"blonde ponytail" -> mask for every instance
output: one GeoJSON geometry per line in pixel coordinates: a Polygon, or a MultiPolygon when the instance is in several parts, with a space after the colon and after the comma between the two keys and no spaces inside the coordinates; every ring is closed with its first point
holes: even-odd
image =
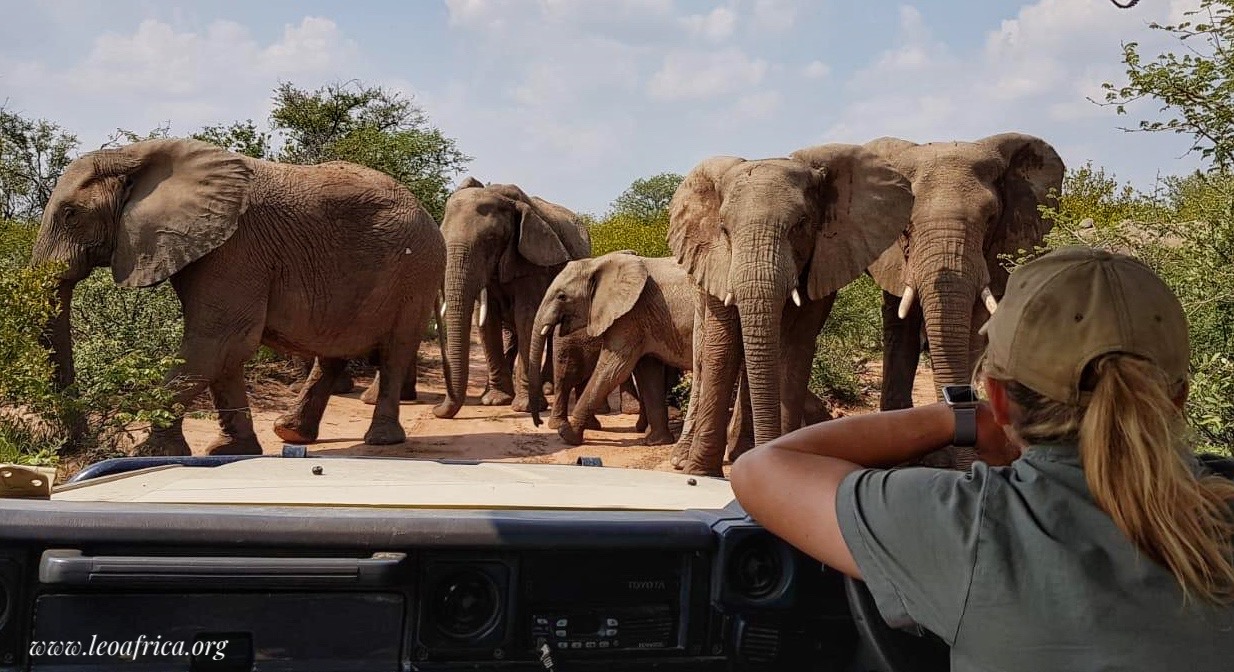
{"type": "Polygon", "coordinates": [[[1093,361],[1085,375],[1091,395],[1086,406],[1074,406],[1050,400],[1014,381],[1003,381],[1014,406],[1012,430],[1024,443],[1077,442],[1087,484],[1097,505],[1112,517],[1113,522],[1144,555],[1168,569],[1180,583],[1185,599],[1194,594],[1208,601],[1224,604],[1234,599],[1234,482],[1218,476],[1201,476],[1194,471],[1194,458],[1185,419],[1173,398],[1177,395],[1156,366],[1141,358],[1115,353],[1093,361]]]}

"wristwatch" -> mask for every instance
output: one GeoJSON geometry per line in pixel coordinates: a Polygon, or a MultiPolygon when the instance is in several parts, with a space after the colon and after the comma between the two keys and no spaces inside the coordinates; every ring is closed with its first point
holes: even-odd
{"type": "Polygon", "coordinates": [[[953,445],[959,447],[972,447],[976,445],[977,435],[977,427],[976,416],[979,400],[975,391],[971,385],[954,385],[942,387],[943,400],[952,408],[955,415],[955,433],[953,445]]]}

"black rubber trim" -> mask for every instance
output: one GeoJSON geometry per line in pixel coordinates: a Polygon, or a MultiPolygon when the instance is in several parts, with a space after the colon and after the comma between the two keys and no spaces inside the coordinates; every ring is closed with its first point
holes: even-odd
{"type": "Polygon", "coordinates": [[[263,458],[284,459],[278,456],[266,455],[247,455],[225,456],[202,456],[128,457],[107,459],[90,465],[76,474],[64,483],[77,483],[97,478],[130,472],[149,468],[173,465],[195,467],[213,467],[248,459],[263,458]]]}
{"type": "Polygon", "coordinates": [[[0,538],[8,542],[32,541],[47,544],[124,543],[263,545],[318,548],[340,547],[376,547],[392,549],[411,547],[592,548],[654,548],[678,550],[711,550],[717,543],[711,527],[728,512],[720,511],[495,510],[170,504],[160,503],[111,503],[33,500],[0,500],[0,538]],[[157,540],[150,536],[157,529],[157,540]]]}

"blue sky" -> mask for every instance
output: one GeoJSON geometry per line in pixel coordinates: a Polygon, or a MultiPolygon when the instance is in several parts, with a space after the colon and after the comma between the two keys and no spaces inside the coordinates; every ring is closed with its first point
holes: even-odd
{"type": "MultiPolygon", "coordinates": [[[[99,146],[117,127],[143,132],[169,121],[173,134],[188,135],[202,126],[248,118],[264,124],[270,109],[270,93],[280,80],[308,89],[335,80],[355,79],[404,91],[473,159],[467,173],[485,181],[508,182],[579,211],[599,214],[633,179],[665,171],[685,172],[707,155],[778,156],[820,142],[864,142],[887,134],[920,142],[971,139],[1006,131],[1033,133],[1054,144],[1070,168],[1090,161],[1145,190],[1158,176],[1188,172],[1200,165],[1183,136],[1123,133],[1135,121],[1085,100],[1101,97],[1101,81],[1123,81],[1120,42],[1137,41],[1150,53],[1169,44],[1146,24],[1178,18],[1198,0],[1157,0],[1124,12],[1105,0],[920,0],[909,2],[875,0],[404,0],[399,2],[165,1],[8,0],[0,28],[0,104],[20,113],[50,119],[78,134],[86,149],[99,146]]],[[[1137,111],[1152,117],[1157,109],[1149,103],[1137,111]]]]}

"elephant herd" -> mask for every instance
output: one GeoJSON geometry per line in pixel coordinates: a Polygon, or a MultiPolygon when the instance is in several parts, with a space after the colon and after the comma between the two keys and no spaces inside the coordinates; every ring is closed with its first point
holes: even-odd
{"type": "MultiPolygon", "coordinates": [[[[1000,257],[1040,244],[1051,226],[1041,213],[1061,188],[1064,166],[1054,147],[1032,135],[1006,132],[974,141],[919,144],[887,137],[863,145],[831,143],[764,160],[714,155],[691,169],[669,203],[668,258],[645,258],[627,250],[593,257],[588,230],[574,212],[507,184],[483,184],[469,177],[449,196],[440,225],[406,188],[381,172],[342,162],[303,166],[260,161],[190,139],[153,140],[87,154],[70,164],[48,200],[32,263],[60,262],[59,311],[46,332],[60,386],[74,382],[69,311],[74,285],[97,267],[109,266],[118,285],[138,288],[170,281],[184,309],[183,361],[168,377],[183,404],[208,389],[219,415],[220,434],[206,450],[215,455],[260,453],[248,408],[242,368],[261,345],[315,361],[291,409],[276,421],[275,432],[286,441],[313,443],[330,395],[350,358],[372,358],[379,372],[365,399],[375,406],[365,443],[390,444],[406,440],[399,418],[399,399],[415,398],[417,345],[436,309],[447,393],[433,411],[438,418],[453,418],[465,403],[473,322],[483,346],[488,376],[479,402],[531,413],[538,426],[549,376],[554,394],[550,423],[567,443],[579,445],[612,391],[623,385],[638,390],[648,444],[673,444],[673,466],[692,474],[721,475],[726,446],[735,455],[814,420],[807,384],[818,336],[842,287],[868,273],[883,290],[883,410],[908,407],[921,350],[927,342],[937,387],[968,382],[983,344],[977,329],[997,307],[1008,277],[1000,257]],[[687,416],[678,438],[669,429],[666,398],[674,370],[693,372],[687,416]]],[[[189,455],[180,422],[151,432],[139,453],[189,455]]],[[[974,457],[955,448],[931,457],[940,466],[966,466],[974,457]]]]}

